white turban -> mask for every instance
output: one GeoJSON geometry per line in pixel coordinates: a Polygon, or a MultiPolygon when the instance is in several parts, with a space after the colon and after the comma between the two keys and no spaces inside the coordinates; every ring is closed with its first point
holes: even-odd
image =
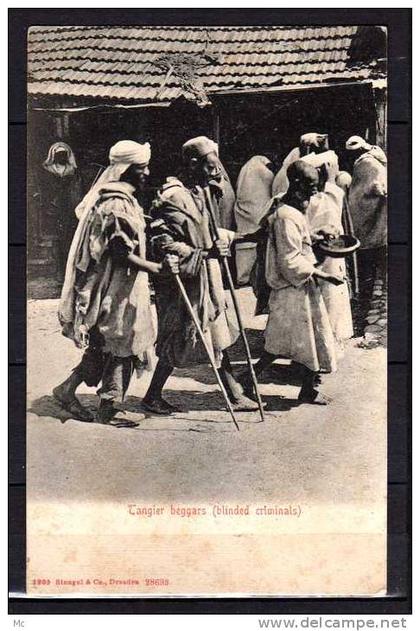
{"type": "Polygon", "coordinates": [[[91,188],[80,203],[75,209],[76,217],[80,220],[86,210],[87,211],[93,207],[98,197],[99,191],[105,183],[118,181],[123,173],[133,164],[139,164],[145,166],[149,163],[151,156],[151,149],[149,143],[142,144],[129,140],[122,140],[113,145],[109,152],[109,160],[110,164],[94,183],[91,188]]]}
{"type": "Polygon", "coordinates": [[[191,139],[182,145],[182,152],[183,156],[187,159],[194,158],[200,158],[214,152],[218,155],[218,145],[212,140],[205,136],[199,136],[191,139]]]}
{"type": "Polygon", "coordinates": [[[328,134],[322,134],[315,132],[312,132],[304,134],[300,137],[300,144],[305,145],[312,145],[318,147],[328,139],[328,134]]]}
{"type": "Polygon", "coordinates": [[[315,132],[311,132],[305,134],[300,137],[300,148],[299,146],[301,156],[314,151],[317,149],[320,150],[327,150],[328,146],[328,134],[322,134],[315,132]]]}
{"type": "Polygon", "coordinates": [[[372,145],[371,145],[365,141],[362,137],[355,135],[349,138],[346,142],[346,149],[351,151],[360,149],[364,149],[368,150],[372,149],[372,145]]]}
{"type": "Polygon", "coordinates": [[[75,213],[79,221],[70,249],[67,262],[65,278],[62,290],[60,308],[61,315],[68,304],[73,309],[72,294],[74,286],[78,252],[89,224],[91,213],[100,196],[101,189],[109,182],[117,182],[125,171],[133,164],[138,164],[146,167],[150,160],[151,152],[149,143],[142,144],[129,140],[122,140],[112,146],[109,153],[109,165],[94,183],[91,188],[76,208],[75,213]]]}
{"type": "Polygon", "coordinates": [[[133,164],[148,165],[151,155],[150,143],[141,144],[130,140],[123,140],[118,142],[110,148],[109,159],[111,165],[119,163],[130,165],[133,164]]]}

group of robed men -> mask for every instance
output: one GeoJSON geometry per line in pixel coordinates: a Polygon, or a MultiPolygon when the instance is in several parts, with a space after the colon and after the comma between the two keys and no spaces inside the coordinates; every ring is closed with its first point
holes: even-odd
{"type": "MultiPolygon", "coordinates": [[[[85,421],[109,422],[117,412],[115,403],[123,400],[134,371],[145,367],[150,361],[150,351],[154,346],[158,361],[142,404],[143,408],[153,414],[170,415],[177,409],[163,398],[162,391],[174,368],[209,362],[192,318],[174,280],[175,273],[182,279],[190,303],[200,324],[234,410],[257,410],[256,395],[249,375],[235,376],[226,350],[238,339],[239,331],[230,296],[225,290],[221,259],[228,255],[233,242],[249,241],[251,236],[214,226],[214,217],[223,198],[222,173],[217,144],[202,135],[182,145],[182,174],[178,177],[168,177],[152,206],[153,217],[146,230],[145,214],[137,199],[149,176],[150,145],[127,140],[118,142],[109,151],[109,165],[75,209],[79,221],[69,252],[59,310],[63,334],[85,350],[82,359],[66,380],[53,390],[54,397],[72,417],[85,421]],[[83,382],[89,386],[101,385],[98,391],[100,402],[95,415],[76,398],[77,387],[83,382]],[[157,337],[154,330],[148,276],[154,284],[158,326],[157,337]],[[209,208],[209,192],[215,206],[209,208]]],[[[298,158],[287,167],[288,191],[274,197],[269,210],[262,222],[266,234],[265,279],[270,289],[268,322],[265,334],[265,350],[254,368],[257,376],[279,356],[288,358],[301,365],[302,384],[298,399],[303,402],[325,404],[329,401],[318,390],[320,372],[333,372],[336,368],[337,337],[328,303],[331,298],[327,288],[344,286],[343,274],[315,257],[312,247],[313,241],[325,237],[325,230],[311,231],[305,215],[319,196],[319,170],[298,158]]],[[[337,166],[326,165],[326,180],[322,194],[326,203],[337,198],[337,166]]]]}

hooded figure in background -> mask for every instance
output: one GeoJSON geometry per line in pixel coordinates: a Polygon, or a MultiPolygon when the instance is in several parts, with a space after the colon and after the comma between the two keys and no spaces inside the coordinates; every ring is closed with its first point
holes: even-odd
{"type": "Polygon", "coordinates": [[[43,210],[46,215],[43,219],[44,230],[53,234],[56,263],[57,281],[63,282],[67,256],[77,221],[73,210],[80,201],[82,196],[82,183],[74,154],[69,145],[63,142],[57,142],[50,147],[47,157],[43,164],[42,187],[41,193],[43,210]]]}
{"type": "Polygon", "coordinates": [[[283,194],[288,190],[289,182],[287,176],[287,170],[290,165],[304,156],[313,153],[320,153],[328,150],[328,135],[314,132],[304,134],[300,138],[299,147],[295,147],[286,157],[284,160],[281,168],[275,177],[272,184],[272,196],[283,194]]]}
{"type": "MultiPolygon", "coordinates": [[[[245,234],[251,234],[257,232],[260,228],[260,222],[271,199],[272,184],[274,179],[273,164],[266,156],[256,155],[246,162],[240,171],[237,183],[237,192],[234,212],[238,232],[245,234]]],[[[257,252],[257,244],[244,242],[236,244],[236,258],[237,284],[241,286],[249,283],[251,271],[255,263],[257,252]]]]}

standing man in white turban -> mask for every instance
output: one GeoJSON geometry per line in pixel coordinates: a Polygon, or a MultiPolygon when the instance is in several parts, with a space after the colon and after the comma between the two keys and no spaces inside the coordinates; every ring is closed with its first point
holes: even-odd
{"type": "Polygon", "coordinates": [[[101,381],[101,387],[98,391],[100,402],[96,420],[105,424],[117,413],[113,402],[123,400],[134,369],[140,367],[147,351],[154,343],[155,335],[152,320],[147,272],[159,274],[165,267],[169,268],[171,259],[158,264],[146,260],[144,212],[133,194],[143,189],[149,173],[150,145],[127,141],[117,142],[109,152],[110,165],[75,210],[80,220],[70,249],[59,309],[59,317],[64,335],[72,339],[78,347],[86,349],[82,360],[67,379],[53,390],[53,395],[63,408],[79,420],[92,421],[93,417],[90,411],[82,406],[76,396],[76,389],[83,381],[89,386],[97,386],[101,381]]]}
{"type": "Polygon", "coordinates": [[[353,167],[352,180],[349,191],[349,205],[354,227],[355,234],[361,242],[361,249],[371,249],[386,246],[387,232],[386,224],[387,220],[387,157],[380,147],[371,145],[359,136],[351,136],[346,143],[346,148],[353,160],[353,167]]]}

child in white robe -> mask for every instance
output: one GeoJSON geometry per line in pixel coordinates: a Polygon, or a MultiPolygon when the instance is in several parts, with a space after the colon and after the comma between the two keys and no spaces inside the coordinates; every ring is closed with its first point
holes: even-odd
{"type": "MultiPolygon", "coordinates": [[[[299,401],[324,405],[330,401],[315,388],[319,371],[332,372],[336,370],[335,342],[325,303],[318,283],[318,279],[337,285],[344,283],[342,278],[319,269],[312,250],[308,224],[305,215],[310,199],[318,190],[318,173],[315,168],[300,160],[289,166],[287,174],[290,183],[288,191],[282,199],[278,208],[268,218],[268,238],[266,264],[266,280],[271,289],[268,321],[265,333],[265,349],[254,370],[258,376],[279,356],[288,358],[304,367],[299,401]]],[[[251,385],[245,380],[244,387],[247,396],[251,396],[251,385]]]]}

